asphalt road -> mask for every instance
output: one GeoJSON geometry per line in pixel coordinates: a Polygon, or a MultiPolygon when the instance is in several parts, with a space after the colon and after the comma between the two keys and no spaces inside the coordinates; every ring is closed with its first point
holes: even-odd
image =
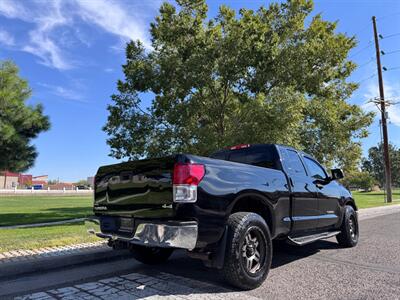
{"type": "Polygon", "coordinates": [[[236,290],[226,285],[216,271],[205,268],[201,262],[186,257],[183,252],[177,252],[165,265],[154,267],[146,267],[129,258],[115,258],[107,262],[86,264],[44,272],[37,274],[4,280],[0,282],[0,299],[18,297],[29,299],[117,299],[157,298],[216,299],[260,298],[265,299],[400,299],[400,213],[395,213],[360,221],[360,240],[357,247],[348,249],[340,249],[334,238],[301,247],[288,246],[275,248],[272,268],[267,280],[260,288],[246,292],[236,290]]]}

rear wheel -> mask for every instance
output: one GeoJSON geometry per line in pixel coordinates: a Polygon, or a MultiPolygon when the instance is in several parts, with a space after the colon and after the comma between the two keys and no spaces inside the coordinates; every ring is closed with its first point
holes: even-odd
{"type": "Polygon", "coordinates": [[[359,232],[357,215],[352,206],[346,206],[345,209],[345,213],[343,221],[341,228],[341,232],[336,237],[338,242],[340,246],[345,247],[353,247],[357,245],[359,237],[359,232]]]}
{"type": "Polygon", "coordinates": [[[267,224],[263,218],[256,213],[240,212],[231,215],[228,220],[228,231],[226,253],[224,264],[222,271],[225,278],[229,283],[235,286],[246,290],[255,288],[261,285],[267,276],[270,268],[272,257],[272,243],[270,233],[267,224]]]}
{"type": "Polygon", "coordinates": [[[131,245],[129,249],[136,260],[140,261],[142,263],[152,265],[159,264],[164,262],[167,261],[173,252],[173,248],[148,247],[138,245],[131,245]]]}

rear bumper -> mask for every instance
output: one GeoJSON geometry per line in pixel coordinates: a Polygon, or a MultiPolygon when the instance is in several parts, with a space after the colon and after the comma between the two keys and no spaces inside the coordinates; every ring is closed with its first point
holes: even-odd
{"type": "Polygon", "coordinates": [[[181,248],[191,250],[195,248],[198,236],[198,225],[196,221],[179,222],[151,223],[144,222],[138,224],[133,237],[122,236],[114,233],[102,233],[100,229],[100,220],[96,217],[92,217],[85,220],[85,226],[88,233],[93,234],[101,238],[109,239],[115,241],[119,241],[146,246],[169,248],[181,248]]]}

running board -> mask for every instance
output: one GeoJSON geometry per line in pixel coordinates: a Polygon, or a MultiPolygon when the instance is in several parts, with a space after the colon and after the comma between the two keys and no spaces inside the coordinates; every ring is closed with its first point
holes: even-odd
{"type": "Polygon", "coordinates": [[[305,245],[309,243],[311,243],[318,240],[325,239],[338,235],[341,232],[339,231],[336,231],[332,232],[325,232],[311,235],[299,237],[295,237],[295,238],[289,236],[288,238],[288,242],[295,245],[305,245]]]}

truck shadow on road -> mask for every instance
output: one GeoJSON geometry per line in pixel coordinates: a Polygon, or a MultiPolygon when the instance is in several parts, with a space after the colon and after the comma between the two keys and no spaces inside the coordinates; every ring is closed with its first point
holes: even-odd
{"type": "Polygon", "coordinates": [[[271,267],[272,269],[277,268],[301,259],[314,255],[318,253],[322,250],[337,250],[341,248],[336,242],[323,240],[306,245],[302,246],[294,246],[286,244],[278,244],[274,245],[274,251],[272,263],[271,267]]]}
{"type": "MultiPolygon", "coordinates": [[[[221,293],[228,292],[234,292],[239,290],[227,284],[218,270],[206,268],[201,261],[189,258],[182,251],[177,251],[167,263],[155,267],[151,269],[175,275],[203,282],[210,283],[216,287],[220,287],[220,291],[212,291],[221,293]]],[[[271,268],[272,270],[302,259],[309,257],[316,254],[322,250],[337,250],[341,247],[336,242],[330,241],[319,241],[312,244],[300,247],[298,246],[284,245],[280,244],[275,246],[271,268]]],[[[150,275],[151,273],[150,269],[145,268],[142,272],[150,275]]]]}

